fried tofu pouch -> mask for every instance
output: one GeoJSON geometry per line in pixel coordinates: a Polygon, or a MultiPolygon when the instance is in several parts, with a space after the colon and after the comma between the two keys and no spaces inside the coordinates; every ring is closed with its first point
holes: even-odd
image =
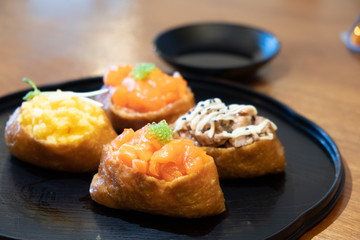
{"type": "Polygon", "coordinates": [[[173,140],[162,146],[153,146],[159,144],[153,139],[149,141],[145,127],[135,133],[135,137],[127,137],[128,133],[120,135],[121,139],[131,138],[119,144],[117,139],[104,147],[98,173],[93,178],[90,188],[91,198],[99,204],[112,208],[126,210],[133,210],[172,217],[191,218],[198,218],[220,214],[225,211],[224,197],[219,184],[218,174],[213,159],[202,150],[194,146],[191,140],[173,140]],[[143,156],[150,147],[152,152],[149,159],[143,156]],[[141,153],[136,153],[139,149],[139,144],[148,146],[142,146],[141,153]],[[136,154],[133,159],[129,159],[126,155],[136,154]],[[137,135],[146,142],[139,143],[137,135]],[[144,131],[140,135],[139,131],[144,131]]]}
{"type": "Polygon", "coordinates": [[[276,125],[268,119],[258,116],[256,108],[250,105],[246,105],[232,104],[227,106],[218,98],[200,101],[193,109],[179,118],[174,124],[175,132],[175,136],[193,140],[197,146],[202,147],[209,155],[213,157],[217,167],[219,175],[221,179],[234,178],[249,178],[284,172],[286,164],[284,149],[281,142],[276,135],[276,125]]]}
{"type": "Polygon", "coordinates": [[[172,103],[167,105],[160,109],[155,111],[143,112],[137,112],[126,109],[120,108],[113,104],[110,99],[111,97],[109,93],[106,93],[102,96],[97,99],[104,104],[104,109],[112,123],[117,132],[121,132],[125,128],[129,128],[138,129],[147,124],[153,122],[158,122],[164,119],[168,122],[175,122],[176,119],[195,105],[194,95],[188,87],[186,94],[180,99],[172,103]]]}
{"type": "Polygon", "coordinates": [[[30,100],[22,103],[22,105],[16,109],[7,122],[5,129],[5,138],[7,146],[12,155],[25,162],[41,167],[58,171],[73,172],[78,173],[85,172],[96,171],[100,162],[100,158],[103,146],[113,140],[117,135],[106,115],[100,107],[76,97],[70,97],[56,94],[49,96],[37,96],[30,100]]]}
{"type": "Polygon", "coordinates": [[[114,66],[107,71],[104,76],[104,88],[110,91],[97,97],[97,100],[104,104],[104,109],[117,132],[121,132],[125,128],[139,129],[149,123],[165,120],[169,123],[173,123],[178,117],[186,112],[195,105],[194,95],[184,79],[177,73],[171,76],[164,73],[152,64],[144,64],[118,66],[114,66]]]}
{"type": "Polygon", "coordinates": [[[249,145],[241,147],[215,148],[217,147],[203,147],[207,153],[215,159],[219,175],[221,179],[232,178],[249,178],[261,176],[269,174],[277,174],[285,171],[285,159],[284,148],[279,140],[275,135],[274,139],[257,141],[249,145]]]}

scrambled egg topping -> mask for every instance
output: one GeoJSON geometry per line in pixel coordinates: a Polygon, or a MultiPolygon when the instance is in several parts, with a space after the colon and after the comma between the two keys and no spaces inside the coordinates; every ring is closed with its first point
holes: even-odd
{"type": "Polygon", "coordinates": [[[67,143],[74,141],[81,138],[86,134],[93,131],[95,127],[105,124],[105,120],[101,108],[84,100],[81,98],[74,96],[69,96],[57,94],[46,96],[36,96],[30,101],[23,102],[21,108],[18,120],[23,128],[31,135],[35,138],[40,140],[44,140],[52,144],[67,143]]]}

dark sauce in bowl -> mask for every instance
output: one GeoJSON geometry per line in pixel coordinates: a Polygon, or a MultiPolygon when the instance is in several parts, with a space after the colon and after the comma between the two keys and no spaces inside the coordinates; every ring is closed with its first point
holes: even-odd
{"type": "Polygon", "coordinates": [[[254,74],[257,70],[276,56],[280,49],[280,44],[277,38],[269,32],[248,26],[225,23],[201,23],[191,25],[183,26],[165,31],[156,36],[154,40],[155,50],[160,57],[182,74],[197,75],[232,79],[241,80],[243,76],[254,74]]]}

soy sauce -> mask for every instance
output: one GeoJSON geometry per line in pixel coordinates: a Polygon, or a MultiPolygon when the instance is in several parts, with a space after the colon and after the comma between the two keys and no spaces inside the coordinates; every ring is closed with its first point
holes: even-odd
{"type": "Polygon", "coordinates": [[[180,55],[176,58],[176,62],[186,65],[194,67],[207,68],[229,68],[252,64],[250,63],[253,62],[253,59],[247,56],[234,53],[222,52],[212,52],[208,51],[206,52],[193,52],[180,55]]]}

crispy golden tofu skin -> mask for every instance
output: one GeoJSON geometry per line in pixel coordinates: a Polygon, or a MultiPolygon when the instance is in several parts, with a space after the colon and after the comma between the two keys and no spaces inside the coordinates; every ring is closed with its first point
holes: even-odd
{"type": "Polygon", "coordinates": [[[114,127],[117,132],[121,132],[125,128],[131,128],[135,130],[140,128],[147,124],[147,123],[158,122],[165,119],[169,123],[173,123],[180,116],[192,108],[195,104],[194,94],[192,92],[190,88],[187,89],[187,94],[180,99],[174,102],[167,105],[159,110],[146,112],[138,112],[116,107],[111,101],[110,96],[111,98],[110,91],[97,97],[98,101],[104,104],[104,109],[107,115],[111,121],[114,127]]]}
{"type": "Polygon", "coordinates": [[[207,155],[202,149],[198,148],[188,139],[174,140],[160,147],[153,139],[148,137],[146,130],[143,128],[134,133],[128,130],[117,138],[122,144],[116,143],[117,139],[104,147],[98,172],[93,178],[90,188],[90,194],[92,199],[100,204],[114,209],[131,210],[174,217],[189,218],[198,218],[220,214],[225,211],[224,197],[220,187],[218,173],[213,158],[207,155]],[[141,168],[139,162],[150,167],[141,168]],[[151,156],[144,153],[153,152],[151,156]]]}
{"type": "Polygon", "coordinates": [[[5,131],[6,144],[12,155],[21,160],[40,167],[61,171],[72,172],[83,172],[96,171],[99,164],[103,145],[114,139],[117,135],[106,115],[101,108],[81,99],[77,97],[62,96],[60,93],[48,96],[36,96],[32,100],[24,102],[21,106],[16,109],[6,124],[5,131]]]}
{"type": "Polygon", "coordinates": [[[141,173],[134,173],[129,167],[120,164],[111,166],[105,161],[100,168],[101,170],[94,177],[91,184],[90,191],[92,199],[102,205],[112,208],[126,210],[132,210],[174,217],[189,218],[197,218],[219,214],[225,211],[224,198],[221,190],[219,184],[216,167],[213,162],[206,164],[200,172],[193,174],[168,182],[151,177],[141,173]]]}
{"type": "Polygon", "coordinates": [[[280,173],[285,171],[285,161],[284,148],[279,140],[275,135],[274,139],[257,141],[249,145],[236,148],[236,147],[223,148],[211,147],[203,147],[209,155],[215,159],[216,164],[220,178],[224,179],[231,178],[249,178],[272,174],[280,173]]]}

